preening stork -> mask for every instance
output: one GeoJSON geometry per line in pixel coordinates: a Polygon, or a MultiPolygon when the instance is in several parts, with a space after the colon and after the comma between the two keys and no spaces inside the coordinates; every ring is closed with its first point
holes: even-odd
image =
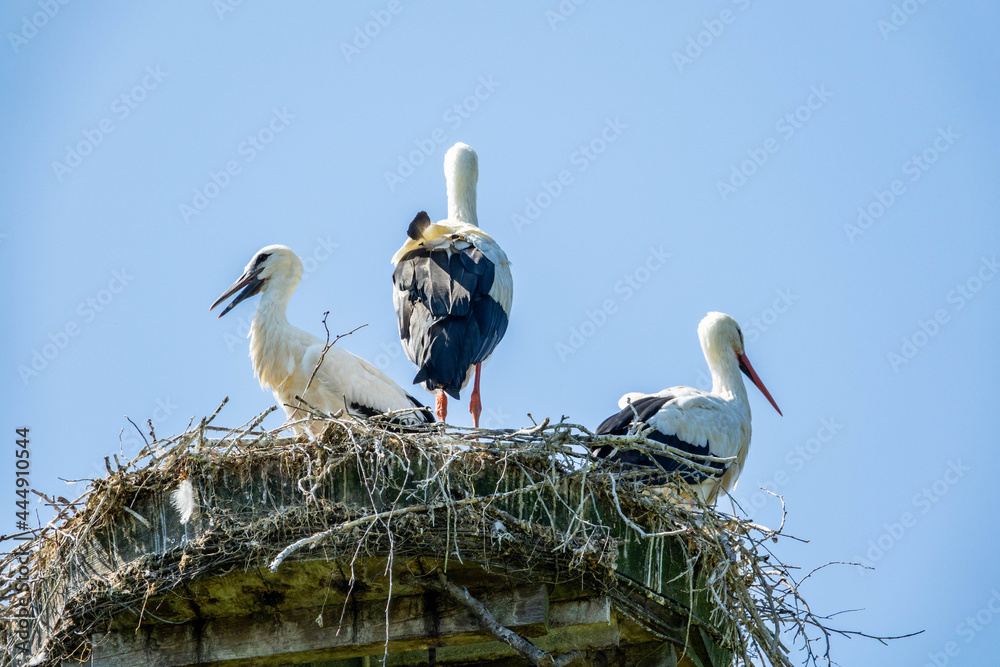
{"type": "MultiPolygon", "coordinates": [[[[665,455],[648,454],[632,449],[617,450],[613,444],[591,449],[594,455],[601,458],[610,457],[628,464],[661,468],[667,473],[677,472],[694,494],[706,503],[714,503],[721,491],[734,488],[745,461],[751,441],[751,412],[741,372],[748,376],[780,415],[781,411],[753,368],[745,353],[743,335],[736,321],[723,313],[711,312],[699,324],[698,331],[701,344],[713,381],[712,391],[708,392],[684,386],[672,387],[655,394],[628,393],[618,402],[621,411],[605,420],[594,432],[599,435],[624,435],[636,424],[654,428],[647,437],[689,454],[735,459],[729,462],[691,460],[715,470],[712,474],[698,470],[665,455]]],[[[660,473],[651,477],[659,492],[669,492],[664,474],[660,473]]]]}
{"type": "Polygon", "coordinates": [[[446,421],[448,394],[457,400],[474,372],[475,380],[470,405],[474,425],[478,427],[482,408],[480,394],[481,365],[492,353],[506,331],[512,300],[513,288],[509,262],[505,253],[493,239],[479,228],[476,210],[476,188],[478,177],[478,156],[467,144],[457,143],[444,155],[448,202],[448,218],[433,224],[426,212],[419,212],[407,229],[408,239],[392,259],[395,308],[401,341],[408,358],[418,366],[414,382],[437,394],[435,408],[438,420],[446,421]]]}
{"type": "MultiPolygon", "coordinates": [[[[343,412],[366,417],[401,410],[412,410],[397,417],[398,422],[408,425],[435,421],[430,411],[372,364],[337,346],[328,349],[314,377],[310,380],[325,346],[323,340],[291,325],[286,318],[287,302],[302,277],[303,266],[299,257],[285,245],[270,245],[257,252],[246,267],[243,275],[212,304],[210,311],[238,291],[242,290],[220,314],[220,318],[242,301],[259,293],[262,295],[250,328],[250,353],[255,375],[262,387],[271,389],[277,402],[284,408],[289,420],[305,417],[293,406],[299,404],[294,396],[300,396],[311,405],[327,413],[343,412]]],[[[316,436],[322,428],[322,422],[309,423],[308,431],[316,436]]],[[[296,431],[300,433],[305,430],[296,426],[296,431]]]]}

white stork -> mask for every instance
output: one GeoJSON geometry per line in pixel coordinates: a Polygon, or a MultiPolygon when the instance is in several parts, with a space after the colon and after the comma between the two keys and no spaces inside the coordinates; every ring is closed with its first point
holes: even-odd
{"type": "MultiPolygon", "coordinates": [[[[634,424],[647,425],[653,429],[647,437],[690,454],[735,459],[730,463],[694,461],[716,470],[713,475],[697,470],[665,455],[651,455],[629,449],[616,451],[615,444],[593,448],[592,453],[599,458],[610,457],[631,465],[659,467],[667,473],[677,472],[702,502],[713,504],[722,490],[729,491],[734,487],[744,464],[751,442],[751,412],[741,371],[749,377],[780,415],[780,410],[746,357],[742,332],[733,317],[717,312],[709,312],[699,325],[698,331],[701,344],[713,381],[712,391],[708,392],[684,386],[672,387],[655,394],[628,393],[618,402],[621,411],[605,420],[594,432],[599,435],[625,435],[634,424]]],[[[666,480],[663,474],[653,476],[653,484],[663,484],[666,480]]],[[[667,486],[659,486],[656,491],[669,493],[667,486]]]]}
{"type": "Polygon", "coordinates": [[[481,410],[480,385],[481,365],[491,354],[504,335],[511,307],[513,286],[509,262],[505,253],[493,239],[479,228],[476,210],[476,188],[478,177],[478,157],[474,150],[464,143],[457,143],[444,155],[448,202],[448,218],[433,224],[426,212],[419,212],[406,230],[409,238],[393,257],[394,302],[402,345],[409,359],[419,367],[413,383],[422,383],[429,392],[437,392],[435,410],[438,420],[445,421],[447,414],[447,395],[457,398],[475,372],[475,379],[470,405],[474,426],[478,427],[481,410]]]}
{"type": "MultiPolygon", "coordinates": [[[[406,425],[434,422],[431,412],[372,364],[337,346],[328,349],[316,374],[309,383],[325,345],[321,339],[291,325],[286,318],[286,305],[302,276],[303,266],[299,257],[285,245],[270,245],[258,251],[246,267],[242,276],[211,306],[210,311],[238,291],[243,290],[220,314],[220,318],[242,301],[258,293],[262,295],[250,329],[250,352],[255,374],[262,387],[271,389],[277,402],[284,408],[289,420],[303,415],[294,408],[296,394],[313,406],[327,413],[343,412],[367,417],[400,410],[413,410],[398,416],[398,421],[406,425]]],[[[309,423],[308,432],[318,436],[323,423],[309,423]]],[[[297,433],[305,430],[296,427],[297,433]]]]}

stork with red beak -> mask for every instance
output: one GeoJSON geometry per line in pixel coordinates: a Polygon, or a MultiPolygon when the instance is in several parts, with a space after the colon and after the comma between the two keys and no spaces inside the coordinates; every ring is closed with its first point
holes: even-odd
{"type": "Polygon", "coordinates": [[[733,490],[744,465],[751,441],[751,411],[741,372],[747,376],[781,415],[780,410],[746,356],[742,332],[733,317],[717,312],[709,312],[699,325],[698,331],[701,344],[713,381],[712,390],[708,392],[684,386],[672,387],[654,394],[628,393],[619,402],[620,412],[606,419],[594,432],[598,435],[624,435],[635,429],[653,428],[646,438],[692,455],[713,457],[730,461],[705,461],[694,458],[690,460],[711,469],[711,473],[699,470],[668,456],[619,447],[612,442],[592,449],[594,456],[657,470],[648,480],[657,492],[670,493],[668,479],[676,472],[688,488],[683,490],[708,504],[714,503],[721,492],[733,490]]]}

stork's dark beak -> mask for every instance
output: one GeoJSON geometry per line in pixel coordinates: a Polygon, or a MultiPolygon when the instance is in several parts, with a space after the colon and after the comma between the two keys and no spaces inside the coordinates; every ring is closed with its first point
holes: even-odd
{"type": "Polygon", "coordinates": [[[745,374],[764,395],[779,414],[783,416],[776,403],[753,368],[749,360],[745,354],[737,354],[741,371],[745,374]]]}
{"type": "Polygon", "coordinates": [[[221,296],[210,306],[210,311],[239,290],[244,289],[218,316],[220,318],[229,312],[231,309],[244,300],[255,295],[260,292],[262,286],[265,281],[258,278],[258,276],[262,270],[262,267],[258,267],[245,273],[221,296]]]}

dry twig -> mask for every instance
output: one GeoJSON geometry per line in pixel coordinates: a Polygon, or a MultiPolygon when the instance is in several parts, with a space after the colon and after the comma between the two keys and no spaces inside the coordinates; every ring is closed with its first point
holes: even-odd
{"type": "Polygon", "coordinates": [[[520,635],[502,626],[483,604],[469,593],[467,588],[457,586],[451,582],[443,572],[438,571],[437,580],[439,587],[472,612],[483,627],[499,640],[507,644],[519,653],[529,659],[534,667],[563,667],[570,664],[583,654],[578,651],[571,651],[559,656],[554,656],[540,649],[520,635]]]}
{"type": "MultiPolygon", "coordinates": [[[[14,551],[0,556],[0,572],[8,574],[25,565],[37,610],[46,611],[65,593],[67,622],[50,628],[45,642],[49,664],[86,655],[90,634],[123,608],[149,615],[145,603],[153,590],[160,596],[214,572],[265,565],[273,570],[304,549],[322,547],[325,558],[342,560],[350,574],[344,590],[354,591],[355,561],[368,555],[386,559],[387,573],[394,559],[424,556],[413,541],[396,538],[417,531],[435,538],[440,558],[477,559],[497,548],[509,568],[514,553],[522,576],[545,579],[547,567],[611,591],[620,610],[642,623],[651,622],[642,606],[631,605],[625,588],[638,586],[641,596],[686,619],[688,636],[697,628],[735,656],[736,665],[790,666],[788,645],[801,649],[805,665],[828,663],[832,636],[890,639],[831,627],[831,616],[815,614],[801,595],[801,586],[816,570],[800,578],[773,553],[773,542],[787,538],[783,522],[775,531],[710,507],[692,507],[645,493],[639,475],[591,458],[587,451],[601,443],[665,453],[642,433],[618,437],[594,436],[581,425],[546,420],[515,432],[460,428],[437,424],[389,432],[384,421],[323,415],[303,406],[306,420],[326,422],[326,433],[313,439],[281,437],[283,430],[257,431],[266,412],[215,440],[204,436],[225,401],[213,415],[175,436],[149,442],[134,460],[110,469],[106,478],[91,481],[87,496],[73,501],[46,497],[56,516],[14,551]],[[125,521],[157,527],[136,500],[174,488],[180,470],[198,479],[200,496],[210,499],[215,484],[268,470],[270,466],[294,475],[296,503],[256,496],[252,506],[238,511],[216,503],[207,504],[204,536],[214,549],[179,546],[186,558],[183,569],[176,565],[177,552],[168,551],[155,561],[139,562],[79,588],[66,588],[92,540],[125,521]],[[674,580],[690,595],[673,600],[648,586],[635,582],[623,584],[615,567],[619,542],[626,537],[644,544],[680,544],[686,564],[674,580]],[[366,504],[347,509],[324,499],[332,479],[349,463],[362,472],[366,504]],[[498,476],[489,489],[476,491],[475,475],[486,466],[498,476]],[[693,611],[695,596],[711,601],[710,618],[700,618],[693,611]],[[504,508],[514,501],[524,509],[515,516],[504,508]]],[[[0,617],[24,601],[24,593],[10,584],[0,589],[0,617]]],[[[696,468],[719,459],[686,454],[684,463],[696,468]]],[[[15,636],[0,628],[0,643],[11,651],[15,636]]],[[[536,665],[562,659],[535,655],[536,665]]]]}

